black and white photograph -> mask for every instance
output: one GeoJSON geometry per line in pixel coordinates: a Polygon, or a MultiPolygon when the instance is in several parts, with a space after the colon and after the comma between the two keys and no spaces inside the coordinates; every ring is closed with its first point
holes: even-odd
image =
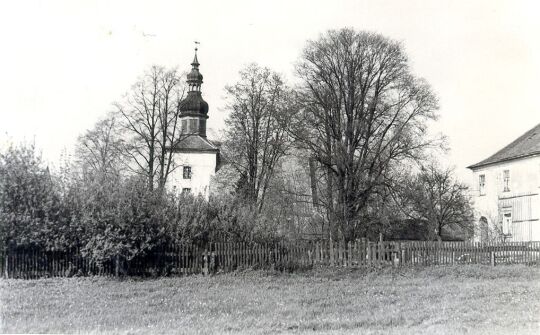
{"type": "Polygon", "coordinates": [[[540,334],[540,3],[532,0],[333,0],[154,0],[7,0],[0,3],[0,334],[540,334]]]}

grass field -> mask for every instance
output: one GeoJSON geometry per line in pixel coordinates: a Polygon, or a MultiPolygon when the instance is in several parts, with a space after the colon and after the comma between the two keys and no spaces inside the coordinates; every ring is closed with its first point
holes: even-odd
{"type": "Polygon", "coordinates": [[[202,333],[234,333],[257,334],[290,333],[435,334],[540,334],[540,269],[521,266],[457,266],[416,269],[348,270],[331,271],[327,269],[295,274],[275,274],[263,272],[245,272],[207,277],[198,276],[139,280],[118,280],[102,278],[82,278],[48,279],[30,281],[16,280],[0,280],[0,332],[47,333],[202,333]]]}

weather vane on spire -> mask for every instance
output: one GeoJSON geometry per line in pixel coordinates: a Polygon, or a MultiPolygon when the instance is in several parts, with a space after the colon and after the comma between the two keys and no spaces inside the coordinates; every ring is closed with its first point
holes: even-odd
{"type": "Polygon", "coordinates": [[[197,41],[194,41],[195,45],[195,51],[196,53],[198,49],[198,45],[201,43],[197,41]]]}

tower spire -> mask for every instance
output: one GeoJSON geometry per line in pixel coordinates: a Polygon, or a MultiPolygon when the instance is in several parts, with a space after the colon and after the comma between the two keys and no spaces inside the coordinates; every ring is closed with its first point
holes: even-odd
{"type": "Polygon", "coordinates": [[[199,92],[200,94],[201,86],[202,82],[203,84],[203,77],[201,73],[199,71],[199,64],[200,66],[197,56],[198,46],[201,42],[195,41],[195,53],[193,61],[191,64],[192,68],[190,72],[187,76],[187,81],[189,89],[188,93],[189,92],[199,92]]]}
{"type": "Polygon", "coordinates": [[[192,63],[190,64],[194,67],[198,68],[199,64],[200,65],[197,58],[198,45],[201,43],[197,41],[194,41],[195,45],[195,49],[194,47],[195,53],[194,58],[192,63]]]}

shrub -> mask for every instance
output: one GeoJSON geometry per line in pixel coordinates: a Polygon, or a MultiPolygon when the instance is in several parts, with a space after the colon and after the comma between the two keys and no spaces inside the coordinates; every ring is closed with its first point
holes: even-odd
{"type": "Polygon", "coordinates": [[[33,145],[11,146],[5,153],[0,154],[0,234],[1,238],[0,245],[4,248],[19,248],[31,246],[40,246],[48,249],[65,247],[71,244],[73,235],[70,224],[71,213],[68,208],[64,207],[61,199],[48,168],[44,167],[40,156],[33,145]]]}
{"type": "Polygon", "coordinates": [[[42,248],[46,250],[81,250],[84,256],[99,264],[113,261],[118,257],[123,261],[149,258],[166,245],[182,243],[194,243],[202,245],[212,241],[247,242],[275,242],[279,238],[277,220],[272,211],[258,211],[233,195],[224,195],[213,197],[208,201],[201,197],[168,194],[162,190],[149,190],[145,179],[137,176],[125,177],[94,173],[65,173],[59,176],[52,175],[32,146],[23,145],[9,148],[0,158],[0,247],[19,248],[42,248]]]}
{"type": "Polygon", "coordinates": [[[161,244],[165,233],[164,224],[165,216],[162,209],[162,195],[156,191],[147,190],[145,179],[141,178],[129,178],[118,182],[104,184],[95,182],[84,185],[80,192],[84,192],[86,196],[80,207],[80,226],[84,232],[82,241],[84,254],[91,256],[93,260],[100,263],[118,256],[126,260],[130,260],[136,257],[144,255],[161,244]]]}

